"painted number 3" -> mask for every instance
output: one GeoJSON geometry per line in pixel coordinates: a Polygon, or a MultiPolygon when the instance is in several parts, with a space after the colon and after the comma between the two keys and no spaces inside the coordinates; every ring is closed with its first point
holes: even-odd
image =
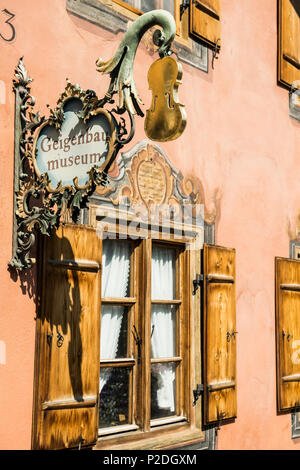
{"type": "MultiPolygon", "coordinates": [[[[11,22],[15,16],[14,14],[9,12],[7,9],[3,9],[2,12],[9,17],[6,19],[5,24],[7,24],[9,27],[9,31],[6,31],[3,35],[1,30],[0,35],[0,36],[4,41],[9,42],[13,41],[15,37],[15,29],[11,22]]],[[[1,29],[2,31],[2,26],[1,29]]]]}

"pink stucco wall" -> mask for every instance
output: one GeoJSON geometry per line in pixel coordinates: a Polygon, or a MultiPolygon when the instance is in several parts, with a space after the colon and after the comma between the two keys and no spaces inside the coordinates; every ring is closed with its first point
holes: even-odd
{"type": "MultiPolygon", "coordinates": [[[[222,49],[213,71],[210,63],[208,75],[183,63],[183,84],[179,90],[180,99],[186,106],[188,117],[187,127],[180,140],[161,145],[174,165],[185,174],[194,172],[203,182],[207,207],[212,205],[216,191],[220,201],[220,212],[216,227],[216,244],[237,248],[238,416],[235,423],[223,427],[219,434],[218,449],[300,449],[300,439],[291,441],[291,415],[276,416],[274,285],[274,256],[289,257],[288,219],[293,223],[300,208],[300,191],[297,159],[300,146],[300,124],[288,116],[288,92],[276,84],[277,26],[276,0],[222,0],[222,49]]],[[[95,61],[100,56],[106,59],[111,57],[122,36],[113,34],[67,13],[64,0],[0,1],[1,9],[6,8],[15,14],[16,40],[11,44],[0,39],[1,77],[6,89],[6,103],[0,105],[0,206],[1,210],[0,225],[1,240],[0,249],[0,339],[6,346],[5,361],[0,362],[0,449],[30,449],[32,411],[35,331],[35,301],[6,270],[11,254],[14,127],[14,96],[12,92],[12,80],[15,66],[22,55],[29,74],[34,78],[32,93],[37,99],[36,109],[47,114],[46,103],[53,107],[64,88],[66,78],[86,89],[94,89],[100,97],[107,89],[108,79],[95,72],[95,61]]],[[[141,45],[135,63],[135,79],[146,110],[151,98],[145,77],[153,59],[141,45]]],[[[137,133],[130,147],[145,137],[142,119],[137,118],[137,133]]],[[[6,27],[0,14],[0,30],[6,27]]]]}

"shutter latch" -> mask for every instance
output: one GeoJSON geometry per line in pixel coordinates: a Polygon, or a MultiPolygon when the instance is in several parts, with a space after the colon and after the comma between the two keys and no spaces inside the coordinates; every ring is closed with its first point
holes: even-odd
{"type": "Polygon", "coordinates": [[[192,294],[195,295],[196,293],[196,292],[200,286],[203,281],[204,277],[203,279],[203,274],[196,274],[196,278],[197,279],[193,280],[193,283],[194,289],[192,294]]]}
{"type": "Polygon", "coordinates": [[[204,388],[203,384],[197,384],[197,388],[193,390],[194,401],[193,402],[193,406],[195,406],[197,401],[202,393],[203,393],[204,389],[204,388]]]}
{"type": "MultiPolygon", "coordinates": [[[[134,337],[135,342],[138,348],[138,363],[140,363],[141,353],[141,351],[142,339],[140,338],[135,325],[133,325],[134,330],[132,330],[132,333],[134,337]]],[[[153,330],[152,328],[152,332],[153,334],[153,330]]],[[[152,337],[152,334],[151,335],[152,337]]]]}

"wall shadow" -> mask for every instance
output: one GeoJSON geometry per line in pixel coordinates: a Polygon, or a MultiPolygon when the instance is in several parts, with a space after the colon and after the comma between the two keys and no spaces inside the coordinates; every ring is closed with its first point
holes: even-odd
{"type": "MultiPolygon", "coordinates": [[[[45,290],[52,287],[47,285],[47,274],[44,283],[44,291],[42,290],[41,295],[45,296],[46,303],[41,302],[41,315],[49,324],[52,336],[52,348],[61,348],[65,342],[66,334],[69,339],[67,352],[68,358],[68,365],[71,384],[74,397],[77,401],[83,401],[82,366],[82,341],[80,327],[80,320],[82,308],[79,284],[78,272],[74,269],[68,271],[60,265],[53,264],[51,269],[56,279],[52,281],[58,290],[49,294],[45,290]],[[51,296],[53,296],[53,302],[56,307],[51,306],[51,296]]],[[[55,232],[51,235],[51,239],[46,240],[47,246],[50,243],[61,248],[61,253],[56,253],[60,258],[61,261],[70,260],[75,260],[74,253],[71,245],[68,239],[64,237],[59,238],[55,232]]],[[[42,268],[46,274],[47,272],[47,265],[42,268]]],[[[49,259],[45,259],[44,262],[49,264],[49,259]]],[[[51,248],[48,252],[52,252],[51,248]]]]}

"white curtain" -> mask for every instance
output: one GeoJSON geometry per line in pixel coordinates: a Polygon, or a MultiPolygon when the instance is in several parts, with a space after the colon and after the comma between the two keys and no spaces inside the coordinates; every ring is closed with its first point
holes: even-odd
{"type": "MultiPolygon", "coordinates": [[[[157,304],[153,304],[151,316],[151,330],[152,334],[151,341],[151,350],[152,358],[166,358],[176,356],[176,309],[173,305],[157,304]]],[[[152,253],[151,278],[151,292],[152,300],[172,300],[175,296],[175,261],[174,250],[157,246],[153,246],[152,253]]],[[[157,372],[158,379],[157,398],[158,406],[164,409],[168,409],[173,413],[175,409],[175,394],[174,390],[175,372],[174,368],[171,363],[164,363],[160,364],[156,364],[153,371],[157,372]]]]}
{"type": "MultiPolygon", "coordinates": [[[[120,241],[110,240],[103,240],[102,268],[102,297],[107,298],[111,297],[120,298],[128,296],[129,283],[130,277],[130,247],[128,243],[120,241]]],[[[102,305],[101,312],[101,326],[100,349],[100,359],[112,359],[116,358],[124,307],[118,306],[102,305]]],[[[106,383],[110,374],[110,370],[106,369],[101,369],[100,384],[99,388],[101,393],[102,388],[106,383]]]]}

